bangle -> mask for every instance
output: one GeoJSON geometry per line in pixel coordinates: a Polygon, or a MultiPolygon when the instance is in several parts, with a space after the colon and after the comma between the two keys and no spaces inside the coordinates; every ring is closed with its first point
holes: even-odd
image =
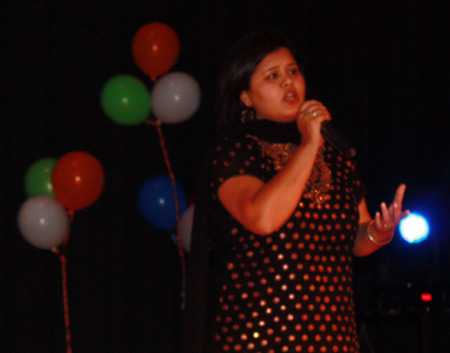
{"type": "Polygon", "coordinates": [[[393,235],[383,241],[379,241],[375,240],[370,232],[370,228],[375,222],[375,220],[372,220],[368,225],[366,229],[366,231],[368,238],[373,244],[378,245],[386,245],[392,241],[393,237],[393,235]]]}

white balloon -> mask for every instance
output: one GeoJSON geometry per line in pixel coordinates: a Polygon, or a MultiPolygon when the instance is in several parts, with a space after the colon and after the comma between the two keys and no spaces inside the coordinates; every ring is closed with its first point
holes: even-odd
{"type": "Polygon", "coordinates": [[[22,205],[18,213],[18,224],[20,232],[26,241],[37,248],[49,250],[62,244],[69,230],[69,219],[65,208],[53,197],[46,195],[37,195],[26,200],[22,205]]]}
{"type": "Polygon", "coordinates": [[[181,72],[173,72],[163,76],[157,80],[153,88],[151,96],[152,100],[152,111],[156,118],[161,121],[167,123],[179,123],[188,119],[194,115],[200,105],[201,95],[200,87],[195,79],[189,74],[181,72]]]}
{"type": "Polygon", "coordinates": [[[188,252],[190,252],[193,223],[195,207],[192,203],[184,212],[181,217],[178,225],[178,229],[181,242],[184,249],[188,252]]]}

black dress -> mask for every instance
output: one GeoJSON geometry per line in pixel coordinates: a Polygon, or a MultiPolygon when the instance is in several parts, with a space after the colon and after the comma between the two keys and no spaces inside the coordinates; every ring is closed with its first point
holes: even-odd
{"type": "Polygon", "coordinates": [[[204,285],[208,287],[205,332],[206,352],[253,352],[268,353],[293,352],[359,352],[355,326],[352,284],[352,248],[358,225],[358,205],[363,196],[363,188],[356,176],[354,164],[331,145],[326,142],[318,154],[313,170],[298,206],[289,219],[278,231],[266,236],[256,235],[246,229],[227,212],[217,199],[217,189],[228,178],[238,175],[249,174],[267,182],[281,169],[291,156],[300,140],[296,128],[291,124],[279,124],[267,122],[250,123],[240,131],[236,131],[219,140],[212,155],[213,167],[210,175],[212,199],[208,222],[209,266],[207,281],[204,285]]]}

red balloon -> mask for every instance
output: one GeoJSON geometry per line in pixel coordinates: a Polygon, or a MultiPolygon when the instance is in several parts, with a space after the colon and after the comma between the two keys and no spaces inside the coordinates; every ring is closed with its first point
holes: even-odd
{"type": "Polygon", "coordinates": [[[162,23],[155,22],[143,26],[135,33],[132,43],[132,54],[136,64],[141,70],[150,76],[153,81],[159,76],[170,70],[175,64],[179,56],[180,46],[178,37],[172,28],[162,23]]]}
{"type": "Polygon", "coordinates": [[[80,152],[70,152],[58,159],[54,167],[52,175],[52,181],[54,194],[61,204],[71,210],[77,210],[86,208],[95,202],[99,197],[103,189],[104,183],[104,172],[102,167],[98,160],[93,156],[87,153],[79,151],[80,152]]]}

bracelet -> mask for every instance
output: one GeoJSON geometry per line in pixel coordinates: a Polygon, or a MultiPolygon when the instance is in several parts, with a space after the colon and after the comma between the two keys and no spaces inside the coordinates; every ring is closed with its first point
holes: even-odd
{"type": "Polygon", "coordinates": [[[387,239],[383,241],[378,241],[374,239],[370,232],[370,228],[375,222],[375,220],[372,220],[368,225],[366,229],[366,231],[368,238],[373,244],[378,245],[386,245],[392,241],[393,237],[393,235],[387,239]]]}

